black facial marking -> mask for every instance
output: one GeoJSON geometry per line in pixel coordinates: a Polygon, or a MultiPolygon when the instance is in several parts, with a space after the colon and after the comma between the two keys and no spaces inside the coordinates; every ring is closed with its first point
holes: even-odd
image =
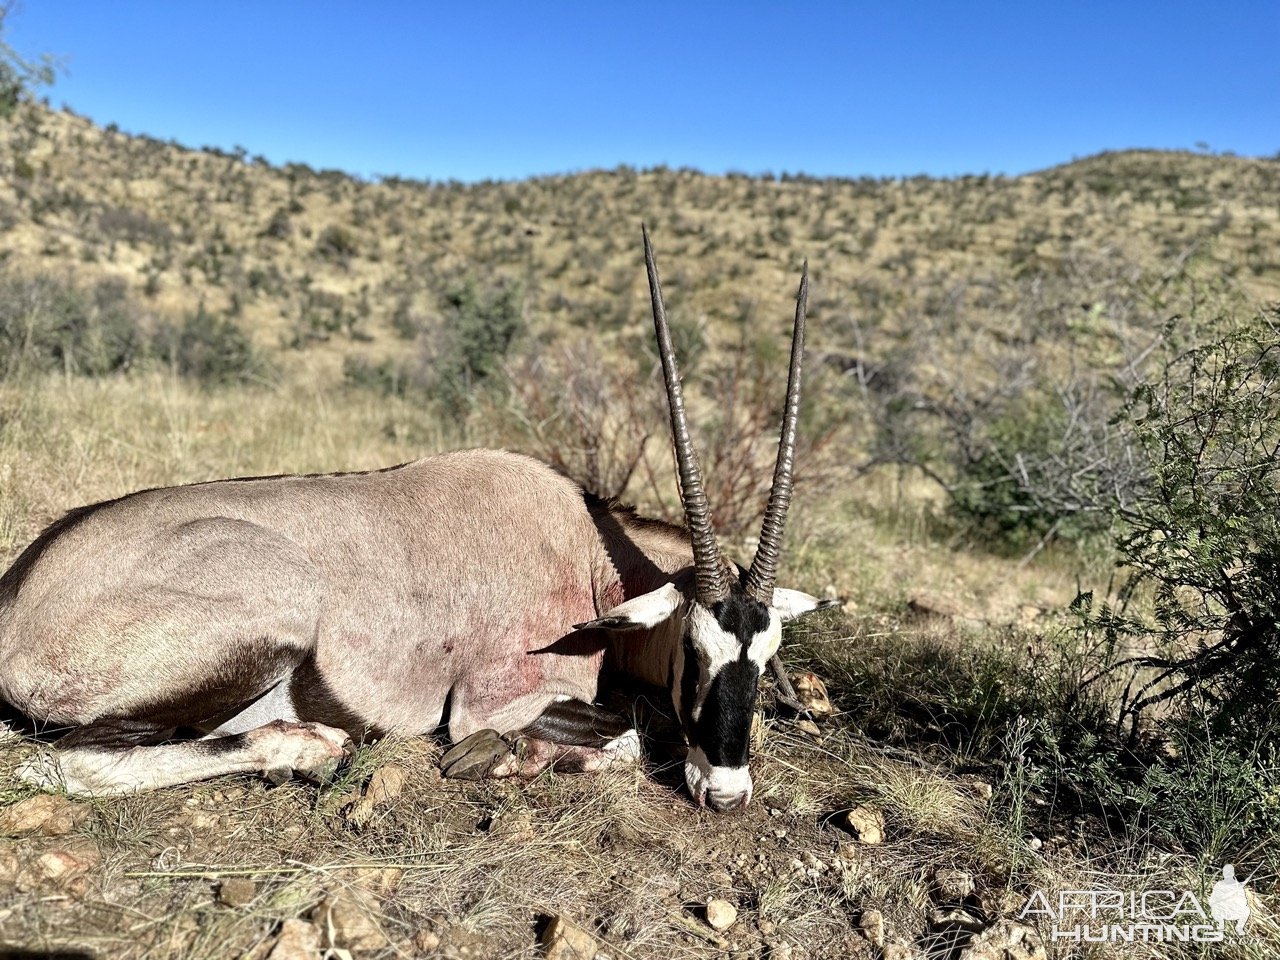
{"type": "Polygon", "coordinates": [[[738,640],[741,648],[738,659],[725,664],[711,680],[697,720],[692,719],[692,708],[696,701],[700,659],[690,635],[684,637],[685,668],[681,680],[682,719],[691,743],[701,748],[712,766],[742,767],[748,763],[751,721],[756,701],[760,670],[749,658],[749,647],[752,640],[770,626],[770,612],[767,606],[737,589],[723,600],[713,605],[710,610],[720,628],[738,640]]]}
{"type": "Polygon", "coordinates": [[[769,611],[766,605],[739,591],[732,591],[728,597],[712,606],[711,611],[721,628],[738,639],[744,650],[753,638],[769,626],[769,611]]]}
{"type": "Polygon", "coordinates": [[[701,748],[712,766],[742,767],[748,763],[751,721],[754,710],[760,673],[755,663],[744,658],[725,665],[711,681],[711,685],[694,728],[694,743],[701,748]]]}
{"type": "Polygon", "coordinates": [[[691,637],[687,634],[683,637],[683,651],[684,655],[683,672],[680,679],[681,689],[681,720],[687,733],[692,736],[694,725],[692,714],[693,707],[696,701],[697,685],[700,673],[700,658],[691,637]]]}

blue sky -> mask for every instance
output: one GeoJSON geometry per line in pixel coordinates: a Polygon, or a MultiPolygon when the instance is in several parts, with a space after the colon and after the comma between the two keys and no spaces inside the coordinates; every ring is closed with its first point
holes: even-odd
{"type": "Polygon", "coordinates": [[[1110,148],[1196,146],[1256,155],[1280,152],[1280,2],[1091,2],[679,3],[313,2],[26,0],[8,22],[9,38],[21,52],[60,54],[68,70],[48,95],[95,120],[191,145],[242,146],[275,162],[295,160],[359,173],[477,180],[629,164],[691,166],[711,172],[803,171],[821,175],[889,175],[1024,172],[1110,148]]]}

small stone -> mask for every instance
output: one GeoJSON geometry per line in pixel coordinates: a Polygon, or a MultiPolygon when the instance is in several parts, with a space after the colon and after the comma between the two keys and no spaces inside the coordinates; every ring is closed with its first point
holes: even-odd
{"type": "Polygon", "coordinates": [[[63,836],[69,833],[88,816],[89,808],[72,802],[65,797],[52,794],[39,794],[16,803],[0,811],[0,834],[15,835],[36,833],[49,837],[63,836]]]}
{"type": "Polygon", "coordinates": [[[815,674],[811,672],[801,672],[793,675],[791,679],[798,700],[814,718],[822,718],[832,716],[833,708],[824,682],[815,674]]]}
{"type": "Polygon", "coordinates": [[[910,946],[901,942],[892,942],[884,945],[883,950],[883,960],[915,960],[915,955],[910,946]]]}
{"type": "Polygon", "coordinates": [[[727,930],[736,922],[738,915],[737,909],[730,902],[720,899],[710,899],[706,905],[705,912],[707,923],[718,932],[723,932],[727,930]]]}
{"type": "Polygon", "coordinates": [[[399,797],[403,790],[405,779],[404,771],[399,766],[387,765],[376,770],[372,775],[364,796],[374,805],[385,805],[399,797]]]}
{"type": "Polygon", "coordinates": [[[1031,850],[1036,851],[1040,850],[1043,846],[1043,842],[1040,838],[1032,836],[1027,844],[1031,850]]]}
{"type": "Polygon", "coordinates": [[[39,871],[46,879],[59,883],[67,883],[85,874],[101,860],[100,854],[96,850],[88,848],[71,850],[67,849],[49,851],[39,856],[36,862],[39,871]]]}
{"type": "Polygon", "coordinates": [[[187,821],[193,833],[210,833],[219,832],[226,822],[215,813],[203,810],[195,809],[188,814],[187,821]]]}
{"type": "Polygon", "coordinates": [[[778,839],[784,839],[788,833],[786,829],[775,829],[773,832],[773,836],[778,839]]]}
{"type": "Polygon", "coordinates": [[[769,960],[793,960],[795,953],[793,946],[785,941],[769,943],[767,956],[769,960]]]}
{"type": "Polygon", "coordinates": [[[811,737],[821,739],[821,731],[817,724],[810,720],[804,719],[795,722],[794,727],[801,732],[811,737]]]}
{"type": "Polygon", "coordinates": [[[820,873],[825,872],[827,868],[826,864],[810,852],[806,851],[801,858],[807,867],[820,873]]]}
{"type": "Polygon", "coordinates": [[[765,919],[760,919],[757,925],[760,933],[766,936],[775,932],[776,932],[776,924],[772,921],[765,919]]]}
{"type": "Polygon", "coordinates": [[[595,937],[562,916],[557,915],[550,920],[542,934],[541,940],[547,960],[594,960],[602,947],[595,937]]]}
{"type": "Polygon", "coordinates": [[[321,933],[314,924],[295,918],[284,920],[279,934],[270,952],[267,956],[267,960],[314,960],[321,955],[321,933]]]}
{"type": "Polygon", "coordinates": [[[944,908],[938,907],[930,911],[929,922],[932,927],[942,929],[961,929],[972,932],[981,931],[986,925],[983,921],[961,908],[944,908]]]}
{"type": "Polygon", "coordinates": [[[424,953],[428,953],[434,951],[440,946],[441,940],[440,936],[432,930],[428,929],[421,929],[412,937],[412,944],[417,951],[424,953]]]}
{"type": "Polygon", "coordinates": [[[974,893],[975,885],[973,877],[967,872],[962,870],[949,868],[940,868],[935,871],[933,881],[934,891],[937,899],[944,902],[959,902],[974,893]]]}
{"type": "Polygon", "coordinates": [[[325,930],[326,946],[333,948],[345,948],[355,950],[379,950],[388,946],[388,939],[375,919],[377,909],[372,897],[353,888],[329,894],[311,913],[310,918],[325,930]]]}
{"type": "Polygon", "coordinates": [[[1046,960],[1046,951],[1039,935],[1034,929],[1010,920],[1002,920],[976,934],[959,954],[958,960],[1046,960]]]}
{"type": "Polygon", "coordinates": [[[877,946],[884,946],[884,918],[881,911],[873,909],[863,911],[859,924],[860,929],[869,941],[877,946]]]}
{"type": "Polygon", "coordinates": [[[847,811],[837,815],[834,819],[836,825],[849,833],[860,842],[867,844],[877,844],[883,841],[885,825],[883,814],[879,810],[860,804],[847,811]]]}
{"type": "Polygon", "coordinates": [[[221,882],[218,891],[218,899],[220,903],[232,907],[239,907],[248,905],[256,897],[257,891],[255,882],[249,877],[228,877],[221,882]]]}

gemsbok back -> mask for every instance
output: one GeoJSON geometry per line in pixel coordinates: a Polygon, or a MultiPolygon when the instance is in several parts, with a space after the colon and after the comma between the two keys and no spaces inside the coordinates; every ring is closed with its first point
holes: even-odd
{"type": "Polygon", "coordinates": [[[226,480],[144,491],[71,511],[42,532],[0,579],[0,699],[38,730],[65,732],[20,771],[25,780],[77,794],[119,794],[238,772],[322,780],[335,773],[356,737],[431,733],[445,724],[453,745],[440,761],[446,776],[527,777],[546,769],[589,770],[640,758],[640,737],[624,720],[594,704],[603,667],[667,688],[689,745],[684,774],[693,799],[721,811],[743,807],[753,794],[748,762],[751,721],[761,672],[780,647],[782,622],[830,604],[774,584],[792,486],[805,324],[807,269],[799,287],[784,415],[774,476],[756,556],[746,571],[722,558],[686,420],[680,380],[647,230],[645,256],[687,529],[638,516],[630,509],[596,497],[540,461],[498,449],[450,452],[377,472],[226,480]]]}

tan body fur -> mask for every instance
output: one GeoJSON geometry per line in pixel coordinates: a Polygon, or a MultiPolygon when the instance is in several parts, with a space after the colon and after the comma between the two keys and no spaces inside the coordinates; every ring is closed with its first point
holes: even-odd
{"type": "MultiPolygon", "coordinates": [[[[0,698],[39,724],[80,726],[121,719],[236,731],[235,715],[269,690],[288,691],[295,719],[335,726],[352,734],[433,731],[448,706],[449,733],[455,741],[483,728],[519,730],[559,697],[593,701],[605,647],[611,639],[600,631],[573,632],[572,624],[591,620],[628,597],[653,589],[692,560],[685,532],[585,498],[581,488],[538,461],[502,450],[448,453],[374,473],[223,481],[146,491],[73,514],[39,539],[0,582],[0,698]]],[[[633,634],[613,640],[628,647],[621,660],[642,659],[659,682],[669,668],[669,650],[642,652],[646,639],[633,634]]]]}

